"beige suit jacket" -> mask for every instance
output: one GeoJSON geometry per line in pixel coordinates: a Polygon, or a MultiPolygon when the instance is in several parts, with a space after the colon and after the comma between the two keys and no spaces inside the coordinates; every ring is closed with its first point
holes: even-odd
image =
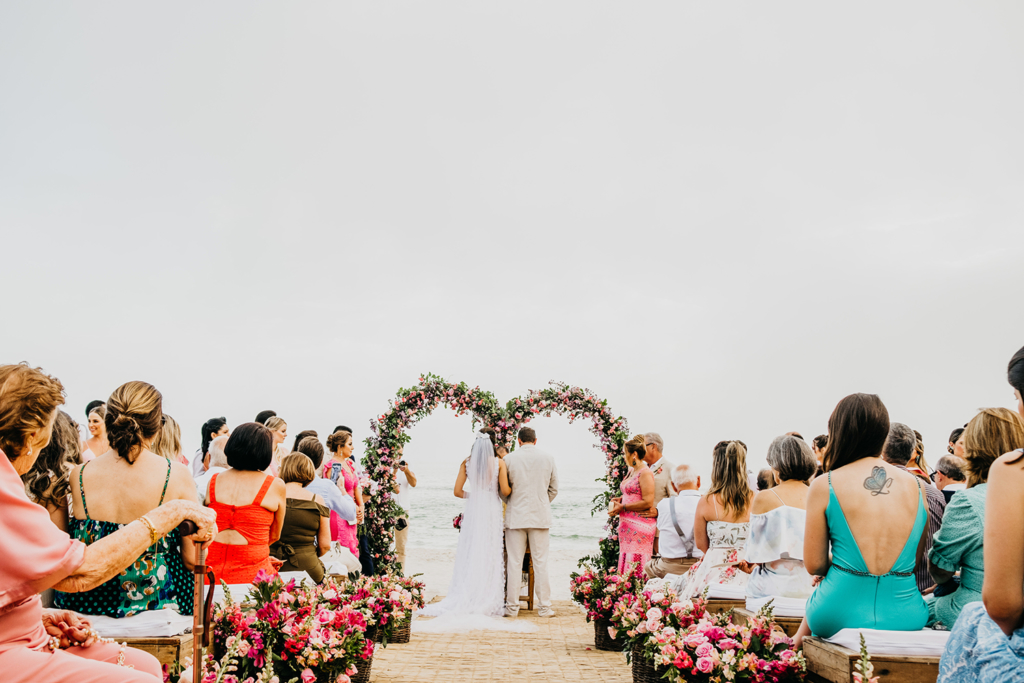
{"type": "Polygon", "coordinates": [[[550,529],[552,519],[550,505],[557,495],[557,473],[553,457],[532,444],[524,444],[505,457],[509,481],[512,491],[506,500],[507,504],[505,512],[505,529],[550,529]]]}
{"type": "Polygon", "coordinates": [[[662,500],[673,495],[671,487],[671,473],[673,465],[663,458],[651,468],[655,481],[655,492],[654,505],[656,508],[662,500]]]}

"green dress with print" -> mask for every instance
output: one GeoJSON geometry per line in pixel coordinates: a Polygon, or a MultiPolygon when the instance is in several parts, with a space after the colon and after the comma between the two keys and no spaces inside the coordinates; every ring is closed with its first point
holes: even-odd
{"type": "MultiPolygon", "coordinates": [[[[185,567],[182,557],[182,541],[178,530],[173,530],[144,551],[141,556],[119,574],[92,590],[76,593],[55,592],[55,603],[58,608],[71,610],[84,614],[123,618],[146,611],[171,608],[190,616],[193,612],[193,574],[185,567]]],[[[89,545],[118,531],[124,524],[95,520],[89,517],[82,476],[87,463],[80,469],[79,482],[85,519],[69,519],[69,532],[71,537],[89,545]]],[[[171,463],[168,459],[168,469],[159,505],[163,504],[171,472],[171,463]]]]}
{"type": "Polygon", "coordinates": [[[926,596],[929,613],[929,625],[939,622],[951,629],[963,608],[969,603],[982,600],[982,588],[984,577],[984,558],[983,553],[986,483],[956,492],[945,509],[939,531],[935,534],[928,560],[931,564],[947,572],[960,571],[960,585],[954,592],[940,597],[926,596]]]}

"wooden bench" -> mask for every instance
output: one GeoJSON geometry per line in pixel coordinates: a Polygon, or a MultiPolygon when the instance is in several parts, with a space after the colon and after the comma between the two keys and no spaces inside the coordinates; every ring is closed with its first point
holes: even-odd
{"type": "MultiPolygon", "coordinates": [[[[776,627],[787,634],[791,638],[795,635],[802,621],[802,617],[774,617],[773,619],[776,627]]],[[[733,622],[740,625],[748,623],[749,620],[755,616],[754,612],[748,610],[744,608],[735,609],[733,613],[733,622]]]]}
{"type": "Polygon", "coordinates": [[[727,612],[730,610],[740,609],[745,608],[746,600],[718,599],[708,599],[706,607],[708,613],[714,614],[727,612]]]}
{"type": "Polygon", "coordinates": [[[154,656],[162,664],[171,664],[192,657],[193,651],[193,634],[188,634],[168,637],[115,639],[117,643],[125,642],[128,646],[142,650],[154,656]]]}
{"type": "MultiPolygon", "coordinates": [[[[853,682],[854,665],[860,656],[859,652],[825,641],[816,637],[808,637],[803,642],[803,651],[807,664],[807,680],[812,682],[849,683],[853,682]]],[[[880,682],[903,683],[935,683],[938,673],[939,657],[882,655],[872,655],[871,660],[874,667],[874,676],[878,676],[880,682]]]]}

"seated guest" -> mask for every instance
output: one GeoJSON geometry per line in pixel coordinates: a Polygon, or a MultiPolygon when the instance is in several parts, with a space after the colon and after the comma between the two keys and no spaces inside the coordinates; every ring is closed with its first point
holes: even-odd
{"type": "Polygon", "coordinates": [[[303,430],[298,433],[295,438],[291,452],[299,452],[299,445],[302,440],[307,437],[311,436],[317,439],[318,433],[314,430],[303,430]]]}
{"type": "MultiPolygon", "coordinates": [[[[985,569],[982,593],[983,601],[966,605],[955,623],[940,662],[938,683],[979,683],[983,681],[1019,681],[1024,670],[1024,546],[1024,447],[999,457],[989,470],[984,527],[985,569]]],[[[1024,417],[1024,347],[1011,360],[1008,370],[1008,377],[1014,389],[1020,415],[1024,417]]]]}
{"type": "Polygon", "coordinates": [[[298,443],[296,451],[307,456],[313,464],[316,471],[316,476],[313,481],[306,486],[307,490],[320,496],[330,511],[334,512],[350,524],[355,524],[357,515],[357,507],[354,500],[345,490],[340,488],[328,479],[323,479],[319,475],[325,453],[323,446],[315,435],[307,437],[298,443]]]}
{"type": "Polygon", "coordinates": [[[787,435],[775,438],[769,448],[767,459],[774,479],[778,478],[779,484],[754,496],[751,509],[749,534],[745,550],[745,561],[753,566],[747,585],[746,594],[748,598],[781,597],[807,599],[812,591],[811,577],[804,566],[803,559],[808,483],[816,472],[817,464],[810,447],[801,439],[787,435]]]}
{"type": "Polygon", "coordinates": [[[700,477],[685,463],[673,468],[670,473],[673,495],[662,501],[657,508],[658,514],[657,519],[659,544],[661,556],[654,558],[647,563],[645,570],[648,578],[664,578],[667,574],[682,575],[689,569],[683,562],[688,559],[698,559],[704,555],[696,546],[694,535],[694,523],[696,508],[700,498],[700,477]]]}
{"type": "MultiPolygon", "coordinates": [[[[147,511],[176,500],[196,504],[197,498],[192,478],[186,468],[151,451],[150,446],[162,426],[162,396],[156,388],[146,383],[135,381],[122,385],[108,398],[105,419],[111,450],[72,470],[70,474],[73,510],[69,525],[69,535],[90,546],[136,520],[147,511]]],[[[170,607],[183,614],[192,614],[194,590],[193,568],[195,556],[192,542],[181,538],[176,528],[149,547],[124,572],[89,591],[74,593],[56,592],[55,606],[81,613],[120,618],[146,611],[170,607]]]]}
{"type": "Polygon", "coordinates": [[[59,410],[54,425],[50,442],[41,452],[29,472],[22,476],[28,497],[46,509],[55,525],[63,531],[68,532],[68,514],[70,503],[70,472],[77,465],[81,464],[79,432],[76,424],[68,414],[59,410]]]}
{"type": "MultiPolygon", "coordinates": [[[[946,500],[940,491],[928,479],[921,479],[928,510],[928,522],[925,534],[923,554],[918,557],[915,569],[916,582],[922,594],[929,592],[935,586],[928,569],[927,557],[932,545],[932,540],[942,524],[946,500]]],[[[883,459],[897,469],[914,474],[907,466],[917,452],[919,444],[916,433],[907,426],[900,423],[892,423],[883,452],[883,459]]]]}
{"type": "Polygon", "coordinates": [[[951,501],[944,514],[942,527],[936,535],[929,556],[929,566],[936,584],[942,585],[951,582],[955,573],[960,571],[960,582],[953,592],[937,597],[927,596],[931,619],[929,623],[939,622],[951,629],[965,604],[982,600],[982,587],[985,571],[983,547],[987,483],[990,468],[997,458],[1024,443],[1024,420],[1015,412],[1005,408],[989,408],[981,411],[968,425],[965,432],[965,460],[968,473],[968,487],[951,501]]]}
{"type": "Polygon", "coordinates": [[[746,447],[739,441],[723,441],[716,444],[713,454],[711,487],[708,494],[700,499],[695,511],[694,531],[696,546],[704,555],[687,573],[673,583],[677,591],[682,597],[693,597],[701,595],[705,588],[713,589],[717,586],[729,586],[743,590],[749,576],[738,568],[742,563],[741,555],[746,544],[749,528],[750,510],[754,492],[750,489],[746,474],[746,447]]]}
{"type": "Polygon", "coordinates": [[[947,449],[949,454],[962,459],[963,457],[963,443],[961,438],[966,426],[966,425],[962,428],[956,428],[951,432],[947,449]]]}
{"type": "Polygon", "coordinates": [[[229,470],[227,458],[224,448],[230,436],[222,435],[214,438],[208,445],[208,453],[209,467],[205,472],[195,479],[196,488],[199,496],[199,500],[205,500],[208,492],[210,479],[216,474],[229,470]]]}
{"type": "Polygon", "coordinates": [[[927,624],[928,612],[913,575],[917,557],[922,553],[928,515],[921,481],[880,458],[890,430],[888,411],[877,395],[855,394],[841,400],[830,417],[823,466],[827,476],[815,478],[808,493],[804,553],[804,563],[810,574],[824,577],[807,602],[805,618],[795,638],[797,648],[809,631],[827,639],[843,628],[867,628],[887,630],[919,630],[927,624]]]}
{"type": "Polygon", "coordinates": [[[215,515],[192,502],[171,500],[88,547],[53,526],[45,509],[27,499],[21,476],[29,472],[40,453],[47,447],[59,406],[63,403],[63,388],[58,380],[23,364],[0,366],[0,558],[0,669],[4,683],[158,683],[163,680],[160,664],[152,655],[114,643],[92,642],[89,619],[61,610],[43,610],[38,593],[54,587],[67,592],[87,591],[118,575],[160,537],[188,518],[201,527],[194,539],[207,540],[211,535],[215,515]]]}
{"type": "Polygon", "coordinates": [[[287,423],[280,417],[274,416],[267,419],[265,425],[271,432],[273,439],[273,460],[266,473],[276,476],[278,475],[281,460],[288,452],[284,444],[287,437],[287,423]]]}
{"type": "Polygon", "coordinates": [[[270,546],[280,538],[286,512],[286,491],[284,482],[265,473],[271,463],[273,438],[269,429],[256,423],[246,423],[236,428],[224,447],[229,469],[211,476],[204,503],[217,513],[219,532],[210,546],[207,561],[218,582],[222,580],[230,584],[250,584],[260,570],[277,573],[270,559],[270,546]]]}
{"type": "Polygon", "coordinates": [[[757,491],[765,491],[771,488],[776,484],[773,473],[771,468],[764,468],[757,474],[757,491]]]}
{"type": "Polygon", "coordinates": [[[619,517],[618,532],[620,551],[618,566],[618,573],[627,572],[633,564],[638,564],[642,568],[646,566],[652,556],[657,524],[656,520],[642,516],[638,513],[649,511],[653,506],[655,497],[655,478],[644,458],[646,453],[644,436],[638,435],[626,442],[623,457],[629,472],[620,485],[622,496],[614,499],[608,515],[619,517]]]}
{"type": "Polygon", "coordinates": [[[222,435],[226,436],[231,434],[227,425],[226,418],[221,417],[219,418],[212,418],[202,425],[201,432],[201,447],[197,451],[192,461],[192,469],[193,477],[198,477],[209,468],[208,454],[209,443],[215,438],[222,435]]]}
{"type": "Polygon", "coordinates": [[[173,462],[177,462],[189,467],[189,460],[181,453],[180,429],[179,425],[171,416],[164,414],[162,420],[162,426],[153,442],[151,450],[173,462]]]}
{"type": "Polygon", "coordinates": [[[297,452],[283,457],[281,465],[281,479],[286,483],[286,515],[280,539],[271,546],[270,552],[275,558],[285,561],[280,571],[304,571],[317,583],[321,583],[325,575],[325,568],[320,559],[330,548],[330,512],[319,495],[312,493],[306,488],[316,477],[316,471],[310,459],[304,454],[297,452]]]}
{"type": "Polygon", "coordinates": [[[82,445],[82,461],[87,462],[98,456],[107,452],[110,448],[106,430],[105,421],[106,408],[105,404],[101,403],[91,409],[88,415],[88,421],[87,425],[90,436],[82,445]]]}
{"type": "Polygon", "coordinates": [[[948,504],[954,493],[967,488],[966,479],[964,472],[966,464],[963,458],[951,455],[944,455],[936,462],[935,487],[942,492],[948,504]]]}

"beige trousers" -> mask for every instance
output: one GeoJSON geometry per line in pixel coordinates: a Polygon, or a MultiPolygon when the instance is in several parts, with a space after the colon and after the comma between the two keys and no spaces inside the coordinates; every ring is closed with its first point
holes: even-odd
{"type": "Polygon", "coordinates": [[[696,560],[689,558],[683,558],[679,559],[671,558],[655,557],[650,560],[645,567],[645,572],[648,578],[663,578],[668,574],[681,575],[686,573],[696,560]]]}
{"type": "Polygon", "coordinates": [[[402,565],[403,573],[408,574],[408,569],[406,565],[406,546],[409,530],[409,526],[406,526],[404,530],[395,530],[395,552],[397,559],[402,565]]]}
{"type": "Polygon", "coordinates": [[[507,553],[507,580],[506,613],[517,613],[520,607],[520,601],[522,578],[522,569],[528,538],[530,547],[534,571],[536,596],[540,609],[551,609],[551,590],[547,562],[549,543],[549,529],[505,529],[505,541],[507,553]]]}

